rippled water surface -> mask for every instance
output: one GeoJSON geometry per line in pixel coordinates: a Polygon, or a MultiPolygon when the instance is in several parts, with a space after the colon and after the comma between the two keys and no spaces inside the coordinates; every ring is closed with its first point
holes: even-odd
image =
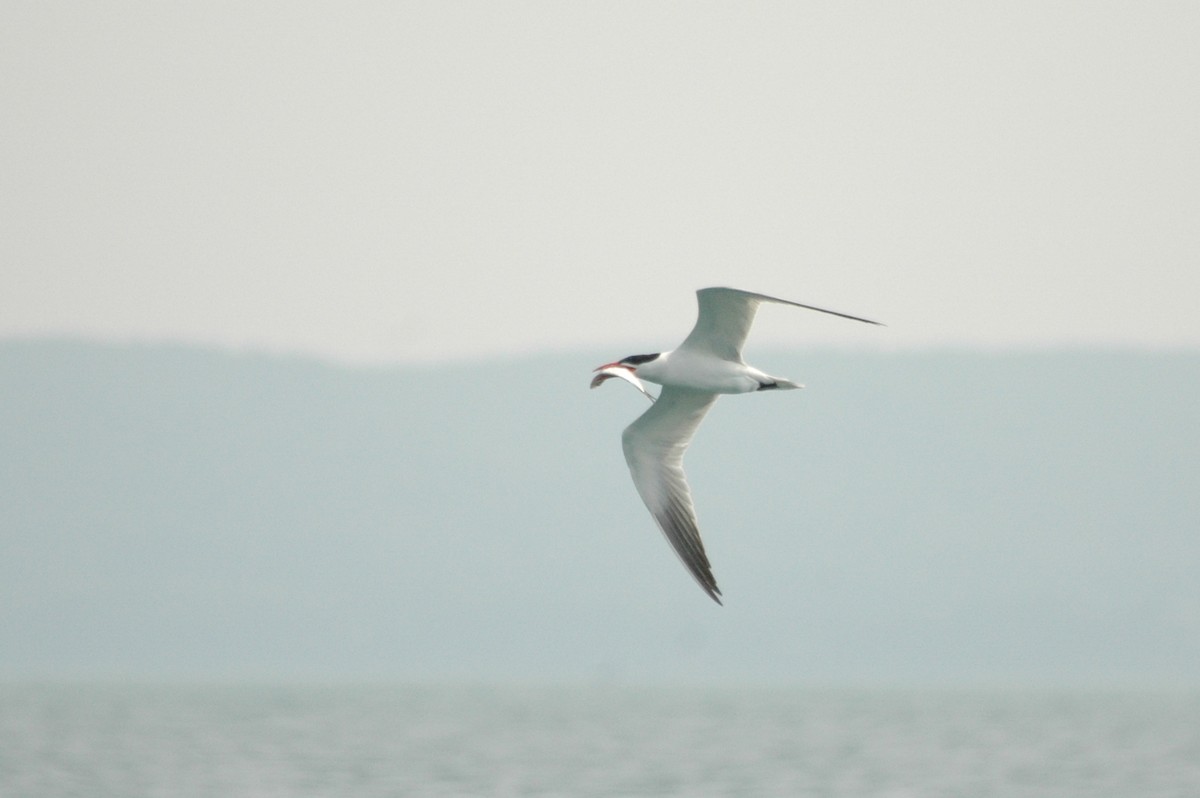
{"type": "Polygon", "coordinates": [[[1200,696],[1192,694],[727,690],[606,688],[300,687],[222,686],[218,687],[9,685],[0,687],[0,796],[121,796],[891,796],[1200,796],[1200,696]]]}

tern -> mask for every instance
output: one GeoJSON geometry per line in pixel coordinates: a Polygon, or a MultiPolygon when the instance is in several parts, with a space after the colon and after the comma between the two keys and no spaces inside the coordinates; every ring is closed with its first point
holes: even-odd
{"type": "Polygon", "coordinates": [[[594,388],[611,378],[625,379],[652,400],[653,405],[625,429],[622,436],[624,454],[638,493],[677,555],[705,592],[719,604],[723,602],[701,539],[691,494],[682,465],[683,455],[702,420],[719,395],[803,388],[801,384],[768,374],[745,363],[741,352],[759,305],[765,302],[794,306],[880,326],[880,322],[814,306],[731,288],[711,287],[697,290],[699,313],[693,330],[676,349],[659,353],[632,355],[598,367],[590,387],[594,388]],[[662,386],[657,400],[642,386],[642,380],[662,386]]]}

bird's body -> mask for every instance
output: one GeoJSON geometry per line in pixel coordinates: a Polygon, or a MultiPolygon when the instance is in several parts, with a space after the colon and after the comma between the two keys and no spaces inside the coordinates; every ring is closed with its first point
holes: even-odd
{"type": "Polygon", "coordinates": [[[720,604],[720,594],[699,534],[694,507],[682,467],[683,455],[701,421],[719,395],[802,388],[801,384],[773,376],[744,363],[741,352],[759,303],[768,302],[791,305],[873,324],[878,322],[759,294],[727,288],[708,288],[698,291],[699,312],[695,328],[678,348],[668,352],[633,356],[599,367],[592,388],[611,377],[621,377],[645,392],[639,379],[663,386],[655,404],[625,429],[622,438],[624,453],[637,491],[683,563],[708,595],[720,604]]]}
{"type": "Polygon", "coordinates": [[[636,369],[636,374],[640,379],[666,387],[684,388],[716,394],[738,394],[774,388],[794,389],[802,386],[785,379],[771,376],[738,360],[729,360],[713,356],[708,353],[684,347],[673,351],[662,353],[654,360],[646,363],[636,369]]]}

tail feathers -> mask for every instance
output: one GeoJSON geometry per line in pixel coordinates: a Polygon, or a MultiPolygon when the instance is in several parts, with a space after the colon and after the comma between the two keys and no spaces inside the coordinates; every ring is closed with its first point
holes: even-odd
{"type": "Polygon", "coordinates": [[[771,378],[769,382],[760,380],[758,391],[773,390],[785,390],[800,389],[804,387],[803,385],[792,381],[780,378],[771,378]]]}

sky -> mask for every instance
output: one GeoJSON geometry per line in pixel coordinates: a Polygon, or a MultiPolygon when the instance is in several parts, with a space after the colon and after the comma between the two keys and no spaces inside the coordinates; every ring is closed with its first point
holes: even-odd
{"type": "Polygon", "coordinates": [[[615,356],[674,347],[693,323],[695,288],[725,284],[880,319],[885,329],[779,308],[762,312],[752,343],[876,348],[1117,346],[1155,348],[1200,347],[1200,47],[1200,6],[1193,2],[838,3],[278,2],[149,3],[7,2],[0,12],[0,337],[73,336],[119,341],[176,341],[298,353],[357,363],[419,362],[602,348],[615,356]]]}

